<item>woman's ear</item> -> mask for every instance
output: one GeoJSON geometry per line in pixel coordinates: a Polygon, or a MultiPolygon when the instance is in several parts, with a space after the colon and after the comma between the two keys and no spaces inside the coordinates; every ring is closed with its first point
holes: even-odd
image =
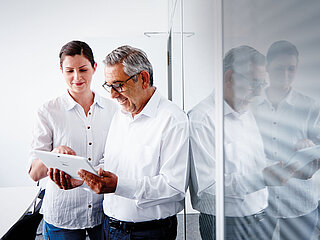
{"type": "Polygon", "coordinates": [[[97,68],[97,63],[95,62],[93,67],[94,71],[94,74],[97,68]]]}

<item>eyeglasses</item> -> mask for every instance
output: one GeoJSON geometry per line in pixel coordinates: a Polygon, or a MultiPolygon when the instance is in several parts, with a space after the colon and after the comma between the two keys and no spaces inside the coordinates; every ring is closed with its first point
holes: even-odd
{"type": "Polygon", "coordinates": [[[256,78],[253,79],[249,78],[242,74],[237,72],[233,72],[237,75],[241,77],[239,78],[243,78],[241,79],[247,81],[252,88],[255,89],[257,88],[266,86],[266,84],[267,84],[265,80],[256,79],[256,78]]]}
{"type": "Polygon", "coordinates": [[[109,85],[106,81],[102,86],[103,88],[110,93],[111,92],[111,88],[117,92],[120,93],[124,90],[121,88],[131,79],[136,76],[140,74],[140,72],[138,73],[134,75],[133,75],[124,81],[123,81],[119,83],[111,84],[109,85]]]}

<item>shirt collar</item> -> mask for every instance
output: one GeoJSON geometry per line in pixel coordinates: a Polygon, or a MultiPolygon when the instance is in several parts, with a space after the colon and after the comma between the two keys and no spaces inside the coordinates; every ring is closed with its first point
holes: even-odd
{"type": "Polygon", "coordinates": [[[94,96],[94,100],[93,105],[96,104],[100,107],[102,108],[106,108],[107,106],[106,107],[106,102],[102,100],[104,99],[99,95],[99,94],[94,91],[93,91],[95,98],[94,96]]]}
{"type": "Polygon", "coordinates": [[[284,100],[288,103],[288,104],[293,105],[295,104],[294,99],[294,92],[292,88],[291,88],[288,94],[284,100]]]}
{"type": "MultiPolygon", "coordinates": [[[[242,115],[241,114],[237,112],[224,100],[224,116],[226,116],[230,114],[231,114],[238,118],[242,115]]],[[[215,91],[213,90],[209,97],[210,97],[213,104],[215,101],[215,91]]]]}
{"type": "MultiPolygon", "coordinates": [[[[236,111],[224,100],[224,116],[230,115],[229,114],[234,116],[238,118],[240,118],[243,113],[240,113],[236,111]]],[[[244,114],[246,112],[245,110],[244,114]]]]}
{"type": "MultiPolygon", "coordinates": [[[[156,88],[155,87],[155,91],[149,100],[140,113],[135,116],[134,119],[136,119],[143,115],[150,117],[154,117],[156,115],[159,103],[160,103],[161,96],[159,92],[158,92],[156,88]]],[[[132,114],[128,112],[121,110],[122,113],[126,115],[131,117],[132,119],[132,114]]]]}
{"type": "Polygon", "coordinates": [[[141,115],[145,115],[150,117],[154,117],[156,115],[158,107],[160,100],[161,95],[160,94],[157,90],[156,88],[155,91],[143,109],[140,113],[141,115]]]}
{"type": "MultiPolygon", "coordinates": [[[[294,98],[295,93],[293,89],[291,88],[289,92],[285,98],[281,101],[279,105],[285,103],[289,104],[290,105],[295,105],[294,98]]],[[[269,105],[272,106],[272,104],[269,99],[266,93],[266,90],[263,91],[261,96],[263,100],[258,102],[260,103],[258,104],[263,104],[261,103],[265,102],[269,105]]]]}
{"type": "MultiPolygon", "coordinates": [[[[66,105],[66,110],[68,111],[72,109],[77,105],[79,105],[71,96],[69,93],[69,91],[66,92],[68,93],[65,93],[64,97],[66,105]]],[[[102,97],[100,95],[93,91],[94,95],[94,101],[92,105],[92,106],[96,104],[102,108],[104,108],[106,107],[102,100],[102,97]]]]}

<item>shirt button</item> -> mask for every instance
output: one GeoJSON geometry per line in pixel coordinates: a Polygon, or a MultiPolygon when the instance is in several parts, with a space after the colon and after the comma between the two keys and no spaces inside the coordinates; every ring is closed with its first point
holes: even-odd
{"type": "Polygon", "coordinates": [[[88,160],[91,161],[91,158],[89,156],[88,160]]]}
{"type": "Polygon", "coordinates": [[[87,129],[90,129],[90,126],[87,126],[87,129]]]}
{"type": "Polygon", "coordinates": [[[92,145],[92,142],[87,143],[90,145],[92,145]]]}
{"type": "Polygon", "coordinates": [[[91,115],[91,112],[87,113],[90,115],[91,115]]]}
{"type": "Polygon", "coordinates": [[[90,204],[89,203],[88,208],[91,208],[93,206],[90,204]]]}
{"type": "Polygon", "coordinates": [[[276,137],[271,138],[274,140],[276,140],[276,137]]]}
{"type": "Polygon", "coordinates": [[[273,122],[274,125],[278,124],[276,123],[278,122],[273,122]]]}

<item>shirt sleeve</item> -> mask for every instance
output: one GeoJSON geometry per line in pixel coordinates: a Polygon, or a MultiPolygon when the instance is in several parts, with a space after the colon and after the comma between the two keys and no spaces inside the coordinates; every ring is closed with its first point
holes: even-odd
{"type": "Polygon", "coordinates": [[[42,106],[37,112],[36,117],[35,124],[33,129],[31,146],[31,150],[28,163],[27,166],[27,171],[29,172],[32,162],[37,158],[34,153],[33,151],[36,150],[51,151],[52,149],[52,145],[53,133],[52,128],[50,122],[48,118],[48,113],[42,106]]]}
{"type": "Polygon", "coordinates": [[[310,109],[309,114],[307,120],[308,118],[307,124],[308,122],[307,130],[308,128],[308,138],[314,142],[314,144],[319,145],[320,143],[320,106],[319,102],[315,102],[310,109]]]}
{"type": "Polygon", "coordinates": [[[180,201],[184,199],[187,186],[188,172],[188,160],[189,138],[188,120],[181,122],[166,130],[162,135],[160,155],[158,162],[159,166],[159,174],[155,176],[146,176],[141,179],[132,179],[118,178],[117,188],[115,194],[124,197],[136,200],[136,203],[139,208],[146,208],[148,207],[175,201],[180,201]]]}
{"type": "MultiPolygon", "coordinates": [[[[192,185],[193,191],[192,191],[198,198],[215,196],[216,188],[215,171],[216,167],[215,150],[215,127],[213,122],[209,116],[206,118],[194,120],[190,119],[190,140],[191,174],[191,178],[190,185],[192,185]]],[[[238,172],[237,170],[224,174],[225,188],[225,196],[241,199],[244,199],[246,195],[264,188],[265,186],[263,179],[262,170],[265,164],[261,164],[261,169],[257,169],[255,172],[251,172],[245,175],[238,172]]],[[[261,155],[256,156],[257,160],[262,163],[266,161],[262,148],[261,151],[261,155]]],[[[229,159],[230,162],[238,161],[237,156],[233,156],[233,159],[229,159]]],[[[228,151],[226,144],[224,147],[225,157],[228,151]]]]}

